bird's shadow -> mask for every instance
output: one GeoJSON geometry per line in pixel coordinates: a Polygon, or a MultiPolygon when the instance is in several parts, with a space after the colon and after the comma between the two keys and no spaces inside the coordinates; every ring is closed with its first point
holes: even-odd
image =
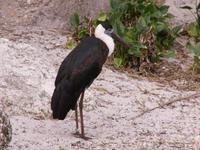
{"type": "Polygon", "coordinates": [[[92,139],[92,138],[87,136],[83,136],[80,132],[76,131],[75,133],[72,133],[73,136],[77,138],[80,138],[87,141],[92,139]]]}

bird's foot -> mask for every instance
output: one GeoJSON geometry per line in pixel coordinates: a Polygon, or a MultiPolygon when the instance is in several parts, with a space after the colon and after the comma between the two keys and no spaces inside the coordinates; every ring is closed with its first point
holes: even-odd
{"type": "Polygon", "coordinates": [[[90,137],[88,137],[84,135],[80,135],[80,139],[81,138],[87,141],[88,140],[93,139],[90,137]]]}
{"type": "Polygon", "coordinates": [[[78,129],[76,129],[75,133],[72,134],[76,137],[80,137],[80,133],[78,129]]]}
{"type": "Polygon", "coordinates": [[[74,133],[72,134],[77,138],[81,138],[85,140],[89,140],[93,138],[91,138],[81,134],[79,131],[77,131],[74,133]]]}

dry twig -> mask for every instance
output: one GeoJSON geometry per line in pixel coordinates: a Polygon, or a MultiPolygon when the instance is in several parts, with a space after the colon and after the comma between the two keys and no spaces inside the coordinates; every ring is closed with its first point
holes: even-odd
{"type": "Polygon", "coordinates": [[[142,116],[147,113],[149,113],[157,109],[163,108],[167,106],[171,105],[177,102],[183,101],[191,99],[196,99],[194,98],[200,97],[200,93],[195,93],[193,94],[188,96],[182,97],[178,97],[178,98],[167,102],[159,105],[159,106],[149,109],[148,109],[144,111],[140,114],[133,118],[136,119],[142,116]]]}

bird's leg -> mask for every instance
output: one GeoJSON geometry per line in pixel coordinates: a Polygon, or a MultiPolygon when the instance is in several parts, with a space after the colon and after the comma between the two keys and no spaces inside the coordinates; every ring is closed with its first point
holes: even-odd
{"type": "Polygon", "coordinates": [[[79,105],[80,113],[81,129],[81,136],[84,137],[85,137],[84,131],[84,127],[83,116],[83,102],[84,94],[84,90],[81,94],[81,97],[79,105]]]}
{"type": "Polygon", "coordinates": [[[75,134],[79,134],[79,129],[78,116],[78,108],[76,104],[75,109],[75,116],[76,126],[76,130],[75,134]]]}
{"type": "Polygon", "coordinates": [[[84,130],[84,126],[83,113],[83,101],[84,95],[84,91],[81,93],[81,97],[79,105],[80,113],[81,127],[81,138],[82,138],[86,140],[90,139],[90,138],[85,136],[84,130]]]}
{"type": "Polygon", "coordinates": [[[79,125],[78,120],[79,122],[78,117],[78,104],[76,104],[75,109],[75,119],[76,125],[76,129],[75,133],[72,134],[76,137],[80,137],[79,129],[79,125]]]}

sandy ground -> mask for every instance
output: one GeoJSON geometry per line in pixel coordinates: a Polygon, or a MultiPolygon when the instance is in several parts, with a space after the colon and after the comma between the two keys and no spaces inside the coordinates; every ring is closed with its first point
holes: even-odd
{"type": "MultiPolygon", "coordinates": [[[[171,86],[167,84],[149,81],[147,78],[135,75],[131,77],[124,73],[117,72],[104,67],[102,73],[95,81],[91,87],[86,91],[84,105],[84,113],[87,136],[92,137],[89,141],[82,140],[73,136],[75,129],[74,113],[70,112],[64,121],[51,120],[50,100],[54,86],[55,77],[60,63],[70,50],[64,49],[67,39],[66,35],[62,35],[56,30],[44,29],[43,27],[31,26],[26,27],[18,25],[14,26],[13,22],[6,24],[1,21],[2,25],[0,28],[0,91],[0,104],[10,116],[13,129],[13,138],[7,150],[77,150],[81,149],[110,150],[153,150],[188,150],[193,148],[194,138],[199,131],[200,127],[200,97],[199,90],[183,90],[179,89],[175,86],[171,86]]],[[[191,19],[188,12],[185,12],[185,16],[176,18],[175,22],[184,21],[184,18],[191,19]]],[[[174,12],[178,11],[177,7],[177,1],[168,1],[174,8],[170,11],[174,12]]],[[[185,84],[185,81],[174,80],[174,83],[185,84]]],[[[1,16],[6,15],[1,11],[1,16]]],[[[21,7],[20,11],[24,12],[21,7]]]]}
{"type": "MultiPolygon", "coordinates": [[[[197,0],[166,0],[166,5],[170,6],[169,10],[170,12],[171,13],[172,13],[175,18],[173,19],[173,23],[180,25],[183,24],[188,23],[195,20],[195,17],[190,14],[192,13],[188,10],[182,9],[179,7],[184,6],[189,6],[193,8],[195,7],[196,1],[197,0]]],[[[191,10],[193,12],[196,10],[193,10],[195,9],[191,10]]]]}

